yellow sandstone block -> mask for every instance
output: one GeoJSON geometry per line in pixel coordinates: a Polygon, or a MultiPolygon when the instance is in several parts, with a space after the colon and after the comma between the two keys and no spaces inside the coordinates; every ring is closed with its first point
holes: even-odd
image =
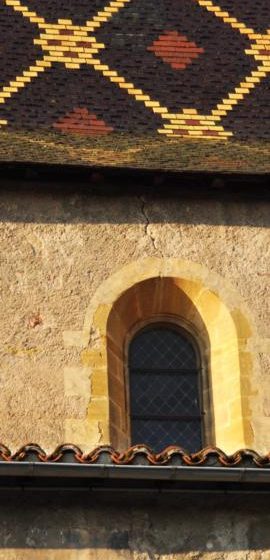
{"type": "Polygon", "coordinates": [[[76,444],[84,450],[91,450],[96,447],[102,443],[106,443],[102,439],[102,434],[100,430],[100,426],[98,420],[94,421],[71,419],[67,419],[65,422],[65,440],[74,442],[76,444]]]}
{"type": "Polygon", "coordinates": [[[93,398],[98,397],[107,397],[108,395],[108,381],[106,373],[104,370],[96,370],[92,375],[91,384],[92,394],[93,398]]]}
{"type": "Polygon", "coordinates": [[[87,349],[82,351],[81,357],[81,361],[83,365],[83,366],[87,366],[92,368],[94,372],[98,367],[99,371],[102,367],[106,369],[107,365],[107,356],[106,351],[102,352],[102,350],[89,350],[87,349]]]}
{"type": "Polygon", "coordinates": [[[108,416],[109,411],[108,398],[106,397],[97,397],[91,399],[88,409],[88,417],[91,421],[92,423],[92,420],[105,420],[108,416]]]}

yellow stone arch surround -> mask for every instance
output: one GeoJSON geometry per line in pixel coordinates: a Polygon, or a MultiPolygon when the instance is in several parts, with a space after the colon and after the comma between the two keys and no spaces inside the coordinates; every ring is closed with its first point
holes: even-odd
{"type": "Polygon", "coordinates": [[[228,453],[244,447],[252,447],[254,443],[251,427],[251,400],[254,394],[251,385],[256,374],[255,355],[254,349],[256,339],[255,328],[247,318],[247,311],[239,296],[223,278],[200,264],[174,259],[146,258],[126,265],[116,272],[101,284],[91,301],[86,313],[83,330],[76,332],[64,332],[65,344],[81,347],[82,368],[66,368],[65,384],[68,389],[77,377],[77,386],[80,378],[82,390],[88,399],[87,418],[83,420],[66,419],[66,437],[88,449],[98,444],[110,443],[119,448],[125,448],[129,443],[128,408],[126,385],[125,359],[127,343],[132,333],[147,321],[165,317],[181,324],[193,333],[200,345],[203,369],[208,381],[204,383],[206,415],[211,421],[212,427],[206,422],[206,444],[216,445],[228,453]]]}

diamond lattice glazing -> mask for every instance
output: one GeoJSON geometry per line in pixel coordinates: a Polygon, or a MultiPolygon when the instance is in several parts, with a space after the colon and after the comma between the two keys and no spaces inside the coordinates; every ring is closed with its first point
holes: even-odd
{"type": "Polygon", "coordinates": [[[196,353],[190,340],[176,330],[169,328],[156,326],[148,330],[143,331],[136,336],[131,343],[129,359],[130,373],[130,380],[132,439],[134,444],[144,442],[157,451],[169,445],[178,444],[192,451],[201,448],[201,420],[199,386],[199,378],[196,353]]]}

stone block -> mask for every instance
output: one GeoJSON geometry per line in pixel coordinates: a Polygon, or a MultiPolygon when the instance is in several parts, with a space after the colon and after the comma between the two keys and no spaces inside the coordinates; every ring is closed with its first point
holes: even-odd
{"type": "Polygon", "coordinates": [[[86,349],[82,351],[81,356],[81,361],[84,367],[85,366],[89,366],[93,370],[97,368],[99,369],[103,367],[106,368],[107,362],[107,358],[106,349],[101,347],[102,348],[94,349],[86,349]]]}
{"type": "Polygon", "coordinates": [[[92,398],[89,404],[88,411],[88,416],[89,420],[94,421],[105,421],[105,419],[108,419],[108,414],[109,406],[108,399],[105,397],[102,397],[98,398],[92,398]]]}
{"type": "Polygon", "coordinates": [[[85,420],[69,419],[65,419],[65,438],[66,442],[69,442],[77,445],[82,448],[83,451],[89,450],[89,451],[101,444],[103,439],[103,434],[100,428],[99,420],[93,421],[85,420]]]}
{"type": "Polygon", "coordinates": [[[106,336],[107,322],[112,306],[111,304],[100,304],[97,308],[94,314],[93,321],[95,328],[97,328],[102,336],[106,336]]]}
{"type": "Polygon", "coordinates": [[[63,339],[65,347],[73,347],[82,348],[87,345],[89,337],[84,331],[64,331],[63,334],[63,339]]]}
{"type": "Polygon", "coordinates": [[[108,396],[108,378],[107,371],[103,368],[101,369],[95,369],[91,377],[91,382],[92,394],[93,398],[98,397],[103,397],[107,398],[108,396]]]}
{"type": "Polygon", "coordinates": [[[64,373],[65,396],[80,396],[89,399],[91,395],[91,390],[90,369],[86,367],[65,367],[64,373]]]}

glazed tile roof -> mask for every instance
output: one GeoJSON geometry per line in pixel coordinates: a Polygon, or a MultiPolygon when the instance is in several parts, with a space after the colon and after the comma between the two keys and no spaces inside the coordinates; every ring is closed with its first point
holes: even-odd
{"type": "Polygon", "coordinates": [[[109,446],[101,446],[88,453],[83,453],[78,446],[70,444],[64,444],[59,446],[51,453],[47,454],[39,445],[33,444],[29,444],[22,447],[13,453],[4,445],[0,443],[0,462],[14,463],[31,461],[45,463],[53,463],[72,462],[85,465],[102,464],[123,466],[128,465],[161,466],[171,466],[202,467],[206,466],[233,467],[239,467],[243,466],[247,467],[270,468],[270,453],[266,455],[261,455],[252,450],[244,449],[237,451],[233,455],[228,455],[218,448],[212,447],[207,447],[195,453],[190,453],[178,446],[171,446],[156,454],[148,447],[143,445],[136,445],[129,448],[122,452],[119,452],[109,446]]]}
{"type": "Polygon", "coordinates": [[[270,9],[266,0],[154,0],[71,0],[67,3],[60,0],[0,0],[0,42],[1,58],[0,89],[0,162],[32,161],[36,163],[96,166],[111,166],[180,171],[209,171],[263,173],[270,171],[269,82],[270,62],[270,9]]]}

